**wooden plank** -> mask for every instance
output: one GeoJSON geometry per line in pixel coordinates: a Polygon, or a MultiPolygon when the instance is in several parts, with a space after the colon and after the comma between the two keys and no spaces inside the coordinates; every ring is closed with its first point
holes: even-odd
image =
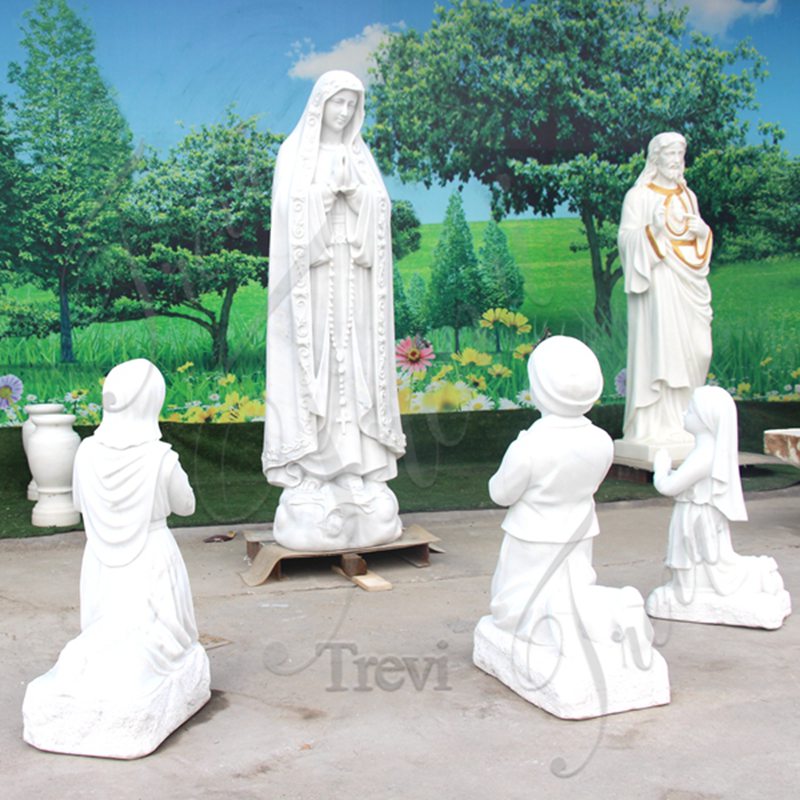
{"type": "Polygon", "coordinates": [[[370,592],[387,591],[392,589],[392,584],[380,576],[373,572],[368,570],[365,574],[349,576],[337,565],[333,565],[331,569],[336,573],[346,578],[364,590],[370,592]]]}
{"type": "MultiPolygon", "coordinates": [[[[395,541],[373,546],[363,547],[354,547],[328,550],[319,552],[287,550],[287,553],[293,553],[297,557],[316,555],[339,555],[350,552],[366,553],[397,549],[401,549],[416,544],[439,542],[437,537],[418,524],[414,524],[404,529],[402,536],[395,541]]],[[[266,531],[243,531],[244,538],[247,543],[273,544],[280,547],[275,541],[271,529],[266,531]]]]}
{"type": "Polygon", "coordinates": [[[231,644],[230,640],[209,634],[202,633],[198,636],[198,640],[201,645],[206,651],[231,644]]]}
{"type": "Polygon", "coordinates": [[[244,536],[252,563],[249,569],[241,573],[242,578],[248,586],[256,586],[262,584],[272,576],[280,579],[281,562],[289,559],[306,558],[317,558],[329,556],[342,556],[354,554],[359,558],[368,553],[410,549],[418,549],[423,545],[437,552],[445,552],[435,544],[440,540],[421,526],[414,524],[405,529],[399,539],[385,544],[368,547],[357,547],[325,551],[298,551],[285,548],[274,542],[271,531],[245,531],[244,536]]]}
{"type": "Polygon", "coordinates": [[[385,591],[393,589],[391,583],[375,573],[368,571],[363,575],[352,576],[351,580],[362,589],[369,592],[385,591]]]}
{"type": "Polygon", "coordinates": [[[283,556],[283,549],[276,545],[262,546],[253,558],[250,568],[240,574],[246,585],[251,587],[263,584],[271,575],[283,556]]]}
{"type": "Polygon", "coordinates": [[[423,544],[411,547],[400,554],[402,558],[409,563],[418,568],[424,568],[430,566],[430,556],[429,545],[423,544]]]}
{"type": "Polygon", "coordinates": [[[348,577],[352,577],[356,575],[364,575],[367,571],[367,565],[365,560],[357,553],[345,553],[340,558],[340,565],[342,570],[348,577]]]}

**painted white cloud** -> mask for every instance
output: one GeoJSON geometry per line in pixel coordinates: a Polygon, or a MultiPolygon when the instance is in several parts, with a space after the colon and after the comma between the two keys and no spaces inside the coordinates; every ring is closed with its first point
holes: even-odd
{"type": "Polygon", "coordinates": [[[354,73],[366,84],[368,80],[368,69],[372,64],[372,54],[389,33],[389,27],[380,23],[364,26],[362,32],[350,38],[344,39],[334,45],[332,49],[326,52],[317,52],[312,41],[308,39],[293,44],[289,55],[296,59],[289,71],[291,77],[315,80],[326,71],[334,69],[343,69],[354,73]]]}
{"type": "Polygon", "coordinates": [[[692,26],[707,34],[725,34],[730,26],[741,19],[748,19],[752,21],[777,13],[780,4],[779,0],[672,0],[674,6],[689,6],[688,20],[692,26]]]}

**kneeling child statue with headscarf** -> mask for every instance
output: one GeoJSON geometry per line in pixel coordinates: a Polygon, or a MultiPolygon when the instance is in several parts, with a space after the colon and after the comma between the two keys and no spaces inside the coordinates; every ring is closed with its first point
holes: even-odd
{"type": "Polygon", "coordinates": [[[81,634],[64,646],[54,667],[28,684],[23,704],[24,740],[39,749],[61,753],[131,759],[148,754],[210,699],[209,660],[199,643],[188,576],[181,554],[165,520],[170,512],[186,516],[194,512],[195,497],[172,446],[162,441],[158,421],[165,395],[165,380],[154,364],[139,358],[114,367],[103,385],[103,418],[94,435],[81,442],[74,463],[73,493],[75,506],[83,515],[86,538],[80,581],[81,634]]]}
{"type": "Polygon", "coordinates": [[[684,418],[685,429],[696,438],[694,449],[676,470],[671,470],[671,458],[666,450],[657,451],[654,463],[654,484],[659,493],[676,498],[669,529],[666,564],[671,573],[670,581],[652,591],[647,600],[647,611],[651,616],[668,619],[771,629],[779,628],[791,611],[791,602],[774,558],[767,556],[742,556],[733,551],[729,522],[747,520],[739,472],[736,405],[726,390],[716,386],[703,386],[695,389],[684,418]]]}

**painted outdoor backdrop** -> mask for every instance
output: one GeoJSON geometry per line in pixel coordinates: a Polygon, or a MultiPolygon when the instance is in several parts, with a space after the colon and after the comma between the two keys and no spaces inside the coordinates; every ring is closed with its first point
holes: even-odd
{"type": "Polygon", "coordinates": [[[394,227],[398,382],[403,412],[460,411],[529,406],[525,358],[545,331],[579,336],[596,351],[607,378],[602,402],[623,402],[626,308],[614,242],[622,197],[641,167],[646,140],[663,129],[681,129],[690,141],[688,177],[717,241],[712,273],[715,354],[709,378],[740,398],[800,401],[800,171],[796,92],[800,65],[792,37],[800,10],[788,2],[692,2],[687,16],[671,2],[592,0],[552,3],[456,2],[435,13],[431,2],[404,3],[403,20],[390,3],[351,3],[346,14],[320,2],[260,8],[217,0],[156,4],[4,0],[0,53],[7,69],[0,119],[0,425],[20,424],[26,402],[61,401],[87,423],[99,422],[102,377],[116,362],[144,355],[159,365],[168,381],[166,419],[189,422],[246,422],[263,416],[266,289],[271,179],[277,147],[299,116],[314,79],[326,69],[343,66],[368,81],[368,134],[395,203],[394,227]]]}

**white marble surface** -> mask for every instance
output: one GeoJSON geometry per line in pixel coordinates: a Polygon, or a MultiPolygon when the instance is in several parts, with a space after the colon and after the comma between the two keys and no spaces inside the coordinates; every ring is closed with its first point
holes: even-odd
{"type": "Polygon", "coordinates": [[[360,132],[364,117],[364,89],[359,79],[345,71],[330,71],[317,80],[300,122],[280,148],[273,185],[267,349],[267,398],[263,466],[268,482],[284,488],[275,517],[275,539],[290,549],[321,551],[390,542],[402,535],[396,499],[385,483],[397,475],[396,459],[404,453],[405,441],[401,428],[395,374],[390,201],[381,176],[360,132]]]}
{"type": "Polygon", "coordinates": [[[517,638],[495,626],[490,615],[480,620],[474,635],[473,663],[495,677],[527,701],[561,719],[586,719],[635,709],[668,704],[670,700],[670,688],[667,663],[656,650],[650,649],[643,660],[629,640],[609,641],[602,648],[587,640],[584,650],[566,656],[554,648],[535,644],[517,638]]]}
{"type": "Polygon", "coordinates": [[[28,685],[23,703],[24,740],[38,748],[56,752],[117,758],[135,758],[148,754],[210,698],[209,662],[198,637],[188,576],[181,553],[165,521],[169,513],[192,514],[196,502],[187,477],[170,445],[160,441],[158,418],[166,390],[162,375],[151,362],[138,358],[113,368],[103,386],[103,419],[95,434],[82,442],[76,456],[73,484],[75,506],[83,513],[87,540],[81,565],[80,592],[81,633],[63,648],[54,667],[28,685]]]}
{"type": "MultiPolygon", "coordinates": [[[[36,404],[30,404],[25,406],[25,412],[28,416],[22,427],[22,436],[23,448],[30,467],[30,457],[28,454],[28,444],[35,428],[36,417],[45,414],[59,414],[64,412],[64,405],[56,403],[38,403],[36,404]]],[[[35,479],[31,478],[27,488],[27,498],[32,501],[38,500],[38,490],[36,484],[35,479]]]]}
{"type": "Polygon", "coordinates": [[[653,646],[653,629],[645,613],[641,594],[633,587],[616,588],[599,586],[592,564],[593,540],[600,533],[593,496],[612,463],[613,449],[610,437],[584,416],[602,392],[602,372],[595,356],[581,341],[559,335],[546,340],[533,351],[528,364],[532,398],[543,416],[512,443],[488,486],[493,501],[508,508],[503,524],[504,536],[491,586],[491,614],[482,619],[475,632],[473,662],[529,701],[562,718],[584,718],[669,702],[669,683],[666,663],[653,646]]]}
{"type": "Polygon", "coordinates": [[[74,506],[72,492],[72,478],[74,459],[81,440],[72,427],[76,419],[75,415],[60,413],[43,413],[36,417],[35,426],[28,437],[26,454],[35,485],[36,502],[32,510],[31,521],[34,526],[41,527],[76,525],[80,520],[80,515],[74,506]]]}
{"type": "Polygon", "coordinates": [[[739,473],[736,405],[729,394],[720,387],[704,386],[695,390],[685,416],[685,427],[695,438],[695,447],[680,466],[673,470],[667,452],[657,452],[654,465],[654,485],[660,493],[676,498],[669,528],[665,563],[671,574],[668,582],[654,590],[647,599],[647,611],[654,617],[687,621],[776,629],[791,612],[791,602],[775,560],[766,556],[742,556],[734,551],[729,522],[747,520],[739,473]]]}
{"type": "Polygon", "coordinates": [[[711,325],[711,293],[707,279],[712,251],[712,233],[700,215],[696,197],[684,181],[685,138],[676,132],[659,133],[649,142],[647,164],[624,200],[618,238],[628,310],[628,344],[624,430],[618,453],[621,457],[651,460],[650,445],[673,448],[672,457],[679,460],[691,449],[692,439],[682,426],[682,418],[693,389],[705,383],[712,352],[711,325]]]}

